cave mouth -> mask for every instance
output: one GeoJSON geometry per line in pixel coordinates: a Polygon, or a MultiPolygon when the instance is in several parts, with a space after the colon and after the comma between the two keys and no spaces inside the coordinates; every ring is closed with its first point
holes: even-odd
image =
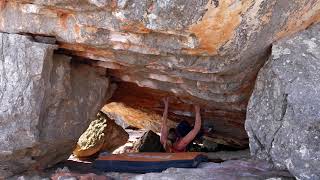
{"type": "MultiPolygon", "coordinates": [[[[162,118],[164,107],[162,100],[165,97],[170,97],[168,116],[169,122],[170,122],[168,126],[174,128],[180,121],[187,121],[191,125],[193,125],[195,120],[193,104],[174,94],[159,90],[146,87],[141,87],[134,83],[121,81],[116,78],[112,81],[117,84],[117,89],[102,110],[104,112],[112,119],[117,121],[124,121],[131,127],[147,130],[151,130],[156,133],[160,133],[162,118]]],[[[214,144],[219,147],[215,149],[203,150],[204,151],[235,150],[239,150],[248,148],[248,139],[247,134],[244,128],[245,116],[245,112],[228,112],[218,109],[211,108],[205,104],[201,105],[202,124],[201,133],[207,143],[214,144]]]]}
{"type": "MultiPolygon", "coordinates": [[[[75,65],[80,64],[84,64],[95,68],[100,75],[110,79],[110,86],[113,90],[112,96],[107,98],[108,100],[100,111],[106,118],[111,120],[120,127],[115,128],[121,133],[116,133],[107,137],[106,142],[116,141],[122,145],[117,144],[107,152],[115,154],[133,152],[139,152],[135,148],[136,144],[140,143],[141,138],[147,131],[151,130],[159,136],[160,131],[164,106],[162,100],[165,97],[169,96],[170,100],[168,116],[169,122],[169,128],[174,127],[180,122],[184,120],[193,125],[194,121],[194,111],[193,100],[186,97],[182,97],[167,91],[153,88],[139,86],[137,82],[126,82],[110,69],[96,65],[96,61],[77,56],[73,56],[60,49],[55,54],[66,54],[72,57],[71,63],[75,65]],[[127,140],[122,131],[128,134],[127,140]]],[[[188,151],[211,153],[209,152],[234,151],[248,149],[248,138],[244,128],[245,116],[245,112],[227,111],[222,108],[212,107],[205,103],[201,104],[202,128],[202,137],[200,141],[193,141],[194,148],[188,151]]],[[[100,149],[87,158],[74,156],[74,152],[70,157],[69,160],[57,165],[57,167],[66,165],[70,167],[74,166],[75,169],[84,167],[87,168],[87,162],[93,162],[102,153],[106,153],[101,144],[100,149]]],[[[216,157],[212,159],[216,162],[220,162],[222,160],[216,157]]],[[[200,101],[194,101],[197,103],[200,101]]]]}
{"type": "MultiPolygon", "coordinates": [[[[177,123],[184,120],[193,125],[194,121],[194,108],[191,100],[163,90],[139,86],[138,83],[127,82],[111,73],[112,70],[101,66],[95,66],[94,60],[73,56],[60,49],[54,52],[54,60],[67,65],[75,71],[80,73],[82,79],[86,78],[86,72],[90,73],[94,71],[98,78],[104,81],[98,85],[104,86],[106,83],[114,90],[112,94],[108,89],[108,94],[113,97],[103,97],[96,99],[102,101],[105,105],[100,111],[111,119],[124,131],[129,134],[128,140],[123,136],[114,136],[116,137],[107,136],[106,142],[110,144],[109,140],[118,141],[125,139],[124,143],[108,152],[111,153],[119,153],[128,152],[123,150],[128,144],[132,147],[146,131],[151,130],[159,135],[161,124],[161,119],[164,107],[162,100],[165,96],[170,96],[170,101],[168,118],[170,121],[170,127],[175,127],[177,123]],[[125,113],[128,117],[117,122],[125,113]],[[120,124],[125,122],[129,124],[126,128],[120,124]],[[106,103],[104,98],[109,99],[106,103]]],[[[201,103],[202,129],[206,131],[203,136],[207,143],[212,146],[204,147],[204,141],[195,143],[199,148],[192,151],[208,152],[223,151],[223,150],[232,151],[246,149],[248,148],[248,138],[244,128],[245,113],[241,112],[229,112],[222,109],[214,108],[201,103]]],[[[71,161],[64,161],[53,168],[61,166],[75,167],[75,169],[84,167],[85,170],[79,170],[79,172],[88,172],[87,162],[91,162],[96,159],[103,150],[99,149],[100,150],[92,154],[94,158],[86,159],[77,159],[71,156],[71,161]]],[[[75,140],[80,136],[76,135],[68,144],[68,151],[64,151],[62,147],[59,153],[64,156],[60,160],[52,161],[51,166],[61,161],[71,154],[75,140]]],[[[81,95],[74,97],[76,98],[86,96],[91,90],[92,97],[96,95],[94,90],[84,86],[85,89],[81,91],[81,95]]],[[[62,132],[57,135],[78,131],[80,135],[84,129],[73,129],[62,132]]],[[[84,108],[83,114],[87,115],[89,106],[85,105],[81,108],[84,108]]],[[[92,111],[93,115],[101,106],[97,105],[92,111]]],[[[85,128],[90,118],[84,117],[87,122],[83,127],[85,128]]],[[[89,81],[78,80],[86,85],[89,81]]],[[[99,144],[101,149],[103,144],[99,144]]],[[[61,123],[56,126],[60,127],[61,123]]]]}
{"type": "MultiPolygon", "coordinates": [[[[194,109],[193,105],[185,102],[179,97],[165,91],[145,87],[141,87],[134,83],[122,81],[115,77],[112,77],[112,83],[117,86],[111,98],[106,103],[100,111],[100,116],[103,115],[107,122],[107,126],[109,126],[108,122],[115,124],[110,126],[118,126],[108,131],[105,142],[110,145],[104,148],[101,144],[100,150],[93,154],[93,159],[99,156],[99,153],[115,154],[145,152],[138,148],[143,144],[143,136],[151,131],[159,137],[161,128],[162,119],[162,115],[164,107],[162,98],[169,96],[170,98],[168,118],[168,128],[175,128],[178,123],[182,121],[188,121],[190,125],[194,125],[194,109]],[[111,148],[110,144],[115,144],[111,148]]],[[[240,120],[237,122],[228,121],[231,117],[223,117],[223,115],[228,115],[228,113],[216,113],[204,106],[201,111],[202,119],[201,137],[194,140],[187,150],[191,152],[206,152],[206,153],[222,151],[236,151],[248,148],[248,140],[245,132],[240,120]]],[[[154,144],[147,144],[147,146],[153,146],[154,144]]],[[[240,113],[239,119],[242,117],[240,113]]]]}
{"type": "Polygon", "coordinates": [[[168,117],[174,125],[184,120],[189,122],[192,126],[194,122],[194,110],[193,103],[200,104],[201,108],[202,124],[202,129],[204,132],[204,137],[209,141],[218,145],[217,149],[236,150],[240,150],[249,148],[249,139],[244,127],[246,116],[245,107],[249,98],[243,98],[239,104],[224,102],[214,102],[194,97],[179,95],[169,92],[174,83],[167,83],[168,87],[155,83],[146,77],[146,79],[140,79],[134,76],[130,77],[118,66],[111,66],[108,62],[94,59],[90,59],[83,57],[72,51],[61,48],[57,51],[62,54],[66,54],[73,57],[77,61],[81,63],[85,63],[102,70],[106,71],[106,75],[116,87],[111,98],[104,104],[113,104],[115,108],[106,113],[110,119],[117,120],[123,112],[130,110],[130,118],[122,119],[122,122],[116,121],[120,124],[126,121],[132,122],[130,128],[136,129],[151,130],[159,134],[161,125],[161,117],[163,112],[164,106],[162,102],[162,98],[169,96],[170,98],[168,117]],[[141,117],[137,116],[142,112],[150,116],[141,117]],[[233,108],[238,106],[242,108],[233,108]],[[156,119],[148,120],[156,117],[156,119]]]}
{"type": "MultiPolygon", "coordinates": [[[[113,151],[112,154],[130,153],[149,152],[162,152],[160,148],[154,147],[160,142],[161,130],[162,116],[153,111],[151,111],[148,109],[133,107],[128,106],[122,102],[110,102],[101,109],[101,113],[105,114],[123,128],[129,135],[128,141],[123,145],[113,151]],[[147,136],[150,139],[146,139],[147,136]]],[[[203,152],[210,153],[208,152],[229,151],[236,151],[241,150],[246,148],[232,146],[218,143],[211,138],[209,134],[214,132],[214,127],[203,126],[200,131],[198,136],[190,143],[187,149],[187,152],[203,152]]],[[[169,129],[174,128],[178,125],[179,121],[168,118],[167,124],[169,129]]],[[[181,121],[188,120],[185,118],[181,118],[181,121]]],[[[193,126],[193,122],[190,122],[190,125],[193,126]]]]}

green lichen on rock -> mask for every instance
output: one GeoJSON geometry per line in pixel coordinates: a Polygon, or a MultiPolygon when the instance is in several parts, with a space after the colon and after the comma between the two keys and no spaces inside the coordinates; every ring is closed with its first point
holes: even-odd
{"type": "Polygon", "coordinates": [[[110,119],[104,114],[100,112],[97,114],[97,118],[91,122],[88,128],[80,137],[78,141],[77,146],[73,153],[78,157],[88,157],[93,155],[97,153],[102,150],[108,151],[110,152],[122,145],[125,144],[128,139],[128,134],[118,125],[114,121],[110,119]]]}
{"type": "Polygon", "coordinates": [[[79,139],[78,144],[81,148],[82,149],[87,149],[99,146],[99,145],[104,143],[105,137],[104,131],[107,126],[107,120],[104,118],[100,116],[100,112],[97,116],[97,119],[93,120],[90,124],[87,130],[81,135],[79,139]]]}

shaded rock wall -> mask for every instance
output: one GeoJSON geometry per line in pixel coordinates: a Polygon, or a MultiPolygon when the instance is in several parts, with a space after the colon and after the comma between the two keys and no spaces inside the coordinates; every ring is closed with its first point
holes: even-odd
{"type": "Polygon", "coordinates": [[[259,73],[254,91],[248,106],[246,125],[250,140],[250,146],[251,154],[259,158],[268,160],[274,163],[277,167],[288,170],[299,179],[320,179],[320,101],[320,25],[317,25],[291,38],[279,41],[272,47],[272,55],[266,64],[259,73]]]}
{"type": "MultiPolygon", "coordinates": [[[[117,83],[118,87],[110,101],[112,102],[125,103],[128,107],[124,107],[120,104],[114,103],[105,106],[103,110],[112,116],[116,115],[121,116],[123,120],[136,127],[150,129],[156,132],[160,132],[162,117],[164,106],[161,99],[166,96],[171,95],[169,107],[170,110],[168,115],[170,119],[168,126],[175,127],[175,123],[170,122],[173,121],[177,123],[183,120],[187,120],[190,124],[194,124],[194,106],[186,103],[180,98],[168,93],[168,92],[139,86],[133,83],[120,82],[117,83]],[[135,108],[131,110],[129,107],[135,108]],[[137,122],[131,122],[133,121],[139,121],[137,122]]],[[[244,122],[238,120],[246,118],[244,114],[240,112],[228,112],[221,110],[213,110],[204,108],[201,112],[203,122],[202,125],[204,129],[213,128],[215,133],[204,133],[208,136],[212,137],[212,140],[216,141],[217,143],[232,146],[238,148],[245,148],[248,144],[248,139],[247,134],[244,129],[244,122]]]]}
{"type": "Polygon", "coordinates": [[[0,114],[0,179],[28,169],[40,169],[45,168],[67,158],[72,151],[80,135],[88,126],[92,117],[95,115],[110,93],[108,90],[109,85],[109,81],[104,74],[100,74],[93,68],[89,66],[71,62],[69,57],[62,55],[53,55],[54,50],[58,46],[54,45],[34,42],[32,38],[28,36],[0,33],[0,114]]]}
{"type": "MultiPolygon", "coordinates": [[[[216,113],[226,113],[226,118],[241,125],[244,121],[247,103],[253,88],[255,78],[257,73],[268,57],[271,43],[278,39],[303,29],[320,20],[320,0],[248,0],[244,1],[224,0],[170,0],[123,0],[89,1],[63,0],[46,1],[42,0],[13,0],[9,1],[1,0],[0,31],[15,33],[29,33],[56,37],[60,48],[73,55],[92,59],[93,64],[110,69],[109,74],[121,80],[135,83],[142,87],[146,87],[172,93],[183,102],[190,103],[200,103],[203,109],[216,113]]],[[[239,129],[226,125],[228,129],[234,128],[235,134],[242,134],[243,128],[239,129]]],[[[219,119],[220,124],[229,124],[229,120],[219,119]]],[[[188,111],[181,107],[180,111],[188,111]]]]}

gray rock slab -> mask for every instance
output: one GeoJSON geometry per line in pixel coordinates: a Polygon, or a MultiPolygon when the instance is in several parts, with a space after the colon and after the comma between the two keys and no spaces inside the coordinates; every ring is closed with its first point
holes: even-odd
{"type": "Polygon", "coordinates": [[[92,67],[70,61],[70,57],[59,55],[54,55],[54,49],[56,49],[56,45],[34,42],[31,37],[13,34],[0,33],[0,148],[0,179],[30,169],[40,169],[45,168],[67,158],[72,151],[79,137],[88,126],[91,120],[105,101],[108,94],[109,81],[107,77],[101,75],[92,67]]]}
{"type": "Polygon", "coordinates": [[[262,161],[248,160],[232,160],[221,163],[203,163],[197,168],[170,168],[160,173],[149,173],[131,177],[128,179],[137,180],[148,180],[159,179],[182,180],[205,180],[203,179],[210,180],[260,180],[265,179],[272,178],[280,180],[285,180],[294,179],[288,172],[284,171],[275,170],[271,165],[267,163],[262,161]]]}
{"type": "Polygon", "coordinates": [[[265,159],[274,163],[278,168],[287,169],[298,179],[320,179],[320,25],[316,25],[288,39],[281,40],[273,45],[271,57],[259,73],[254,90],[248,105],[246,123],[246,129],[249,134],[251,154],[261,159],[265,159]]]}

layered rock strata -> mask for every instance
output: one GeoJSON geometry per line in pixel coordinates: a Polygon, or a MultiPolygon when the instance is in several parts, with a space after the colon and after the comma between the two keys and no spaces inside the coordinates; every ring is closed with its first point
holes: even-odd
{"type": "Polygon", "coordinates": [[[271,161],[279,168],[284,169],[288,169],[297,179],[320,179],[320,84],[320,24],[309,29],[288,39],[281,40],[273,45],[271,57],[259,73],[254,91],[248,106],[246,125],[250,140],[250,146],[251,154],[259,158],[271,161]]]}
{"type": "Polygon", "coordinates": [[[109,86],[109,81],[105,74],[100,74],[96,69],[86,65],[75,63],[67,56],[54,54],[55,45],[35,42],[31,37],[13,34],[0,33],[0,143],[0,179],[30,169],[35,170],[45,168],[67,158],[71,153],[79,137],[89,125],[91,119],[106,100],[111,93],[108,88],[109,86]]]}
{"type": "MultiPolygon", "coordinates": [[[[146,87],[172,93],[178,100],[172,103],[199,103],[206,112],[210,112],[212,116],[204,118],[204,122],[219,124],[217,131],[222,133],[214,136],[228,138],[228,144],[243,147],[247,145],[247,137],[243,128],[247,103],[251,94],[257,73],[268,57],[271,43],[283,37],[299,31],[320,20],[320,0],[248,0],[244,1],[224,0],[156,0],[105,0],[101,1],[89,0],[55,0],[51,1],[39,0],[1,0],[0,30],[5,32],[33,34],[56,37],[60,48],[73,55],[91,59],[94,65],[108,68],[111,75],[122,81],[132,82],[142,87],[146,87]]],[[[181,106],[170,113],[171,118],[181,119],[187,117],[192,118],[191,110],[181,106]]],[[[159,99],[160,95],[154,94],[152,99],[159,99]]]]}

